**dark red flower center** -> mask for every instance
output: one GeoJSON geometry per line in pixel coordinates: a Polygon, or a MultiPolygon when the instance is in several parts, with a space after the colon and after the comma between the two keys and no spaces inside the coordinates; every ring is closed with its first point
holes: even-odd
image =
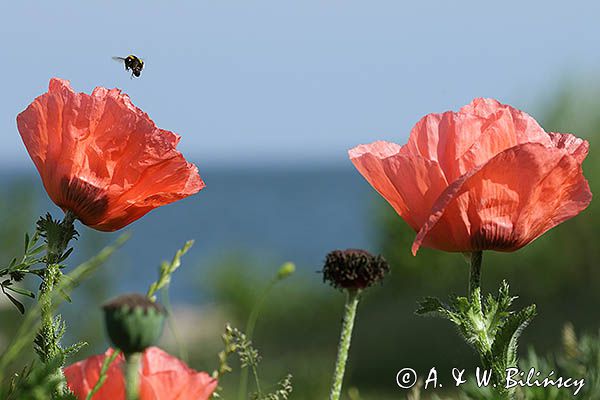
{"type": "Polygon", "coordinates": [[[71,178],[63,177],[60,182],[61,198],[60,207],[71,211],[85,224],[91,224],[101,218],[106,212],[108,208],[108,199],[101,189],[76,177],[71,178]]]}
{"type": "Polygon", "coordinates": [[[514,249],[517,245],[518,239],[514,234],[514,228],[499,224],[488,223],[480,227],[478,231],[474,232],[471,237],[472,249],[481,251],[484,250],[494,250],[501,251],[510,249],[514,249]]]}

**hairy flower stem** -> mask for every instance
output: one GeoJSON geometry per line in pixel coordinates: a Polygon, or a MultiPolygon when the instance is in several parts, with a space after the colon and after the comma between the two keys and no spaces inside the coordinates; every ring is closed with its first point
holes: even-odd
{"type": "Polygon", "coordinates": [[[348,290],[344,310],[344,314],[340,339],[332,386],[329,399],[332,400],[339,400],[340,398],[347,359],[350,346],[353,327],[360,295],[360,290],[348,290]]]}
{"type": "MultiPolygon", "coordinates": [[[[40,287],[39,300],[40,304],[41,324],[38,334],[37,344],[42,351],[39,354],[42,362],[47,363],[51,361],[56,357],[61,355],[62,351],[60,343],[60,332],[57,331],[61,328],[54,321],[52,300],[54,287],[58,283],[61,273],[57,264],[51,264],[46,267],[44,275],[44,281],[40,287]]],[[[66,380],[61,369],[59,367],[51,374],[57,377],[59,382],[57,394],[63,394],[66,390],[66,380]]]]}
{"type": "MultiPolygon", "coordinates": [[[[494,338],[489,336],[489,333],[485,330],[481,330],[480,337],[476,340],[479,344],[478,349],[484,368],[492,371],[495,390],[499,396],[499,400],[510,400],[514,398],[514,394],[504,388],[503,375],[504,372],[497,369],[492,360],[497,359],[493,353],[493,346],[494,338]]],[[[468,294],[469,301],[473,306],[477,306],[475,312],[480,315],[484,316],[484,311],[482,299],[481,286],[482,251],[471,252],[470,263],[470,274],[468,294]]]]}
{"type": "MultiPolygon", "coordinates": [[[[41,325],[36,340],[36,344],[38,348],[38,353],[42,362],[47,363],[56,358],[65,355],[60,344],[60,340],[63,333],[63,328],[60,323],[55,320],[53,300],[55,286],[59,284],[62,274],[59,262],[64,253],[69,242],[74,235],[70,232],[74,232],[73,224],[76,217],[72,212],[66,211],[64,220],[61,222],[56,221],[54,227],[50,228],[44,233],[47,242],[46,265],[43,276],[43,281],[39,288],[38,300],[40,304],[41,325]]],[[[61,369],[58,369],[55,373],[61,379],[60,390],[63,393],[66,389],[66,382],[61,369]]]]}
{"type": "Polygon", "coordinates": [[[470,263],[470,269],[469,292],[469,298],[472,302],[475,295],[475,289],[480,289],[481,275],[482,255],[482,251],[471,252],[470,263]]]}
{"type": "Polygon", "coordinates": [[[41,361],[47,363],[60,353],[60,344],[56,341],[57,331],[57,327],[54,322],[52,298],[54,287],[58,282],[61,273],[57,264],[50,264],[46,266],[44,274],[43,281],[40,287],[38,298],[40,303],[41,325],[39,332],[39,336],[42,340],[40,343],[44,353],[40,355],[41,361]]]}
{"type": "MultiPolygon", "coordinates": [[[[54,323],[52,298],[55,285],[59,283],[62,273],[59,265],[57,261],[62,255],[66,248],[70,239],[65,242],[62,234],[47,234],[47,244],[46,267],[44,272],[43,281],[40,287],[38,296],[40,304],[41,322],[40,334],[46,339],[48,353],[41,359],[45,363],[58,354],[57,352],[60,348],[55,339],[56,329],[56,324],[54,323]]],[[[74,214],[67,210],[64,220],[60,225],[71,226],[71,228],[75,218],[74,214]]]]}
{"type": "Polygon", "coordinates": [[[127,400],[139,400],[140,384],[139,375],[139,371],[142,353],[132,353],[125,356],[126,361],[125,366],[126,397],[127,400]]]}

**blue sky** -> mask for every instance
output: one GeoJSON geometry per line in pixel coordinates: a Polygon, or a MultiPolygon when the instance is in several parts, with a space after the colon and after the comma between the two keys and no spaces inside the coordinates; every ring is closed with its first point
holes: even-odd
{"type": "Polygon", "coordinates": [[[348,147],[382,138],[404,143],[411,126],[426,113],[456,109],[478,96],[494,97],[537,115],[539,104],[555,94],[556,86],[570,76],[592,74],[599,68],[600,2],[505,1],[501,2],[463,1],[257,1],[117,2],[59,1],[45,2],[5,1],[0,6],[0,42],[3,84],[0,99],[0,166],[27,165],[29,160],[16,129],[15,116],[36,96],[44,92],[52,75],[71,80],[74,90],[88,92],[97,85],[121,88],[163,128],[182,134],[181,151],[195,161],[238,165],[259,164],[314,164],[344,161],[348,147]],[[133,79],[110,57],[134,53],[145,59],[147,66],[140,79],[133,79]]]}

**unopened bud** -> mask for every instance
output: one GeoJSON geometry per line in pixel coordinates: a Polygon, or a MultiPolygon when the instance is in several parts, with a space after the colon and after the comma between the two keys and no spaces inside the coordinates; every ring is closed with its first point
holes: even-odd
{"type": "Polygon", "coordinates": [[[109,337],[113,344],[127,354],[142,352],[147,348],[155,344],[161,336],[163,328],[165,313],[163,307],[140,294],[129,294],[115,298],[104,305],[105,319],[106,327],[109,337]]]}

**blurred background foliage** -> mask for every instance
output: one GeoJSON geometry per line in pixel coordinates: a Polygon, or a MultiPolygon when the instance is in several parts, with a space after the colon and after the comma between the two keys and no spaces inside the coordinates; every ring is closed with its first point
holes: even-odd
{"type": "MultiPolygon", "coordinates": [[[[396,387],[395,376],[398,370],[409,366],[422,374],[434,365],[441,372],[441,382],[450,384],[452,367],[473,368],[479,363],[474,354],[446,321],[416,317],[413,313],[418,299],[432,295],[444,298],[453,293],[466,293],[468,268],[463,256],[424,249],[414,258],[409,252],[415,234],[364,181],[362,190],[371,192],[372,230],[378,246],[371,251],[380,252],[392,265],[392,273],[382,286],[369,290],[360,304],[346,380],[346,389],[356,388],[347,399],[371,399],[404,398],[410,394],[396,387]]],[[[520,296],[516,306],[521,308],[531,303],[538,304],[539,315],[523,336],[520,349],[525,363],[540,359],[548,365],[555,365],[564,347],[561,331],[566,322],[572,323],[578,332],[594,333],[599,329],[597,307],[600,302],[600,245],[600,204],[595,200],[584,213],[547,233],[527,247],[513,254],[484,253],[483,290],[495,292],[504,278],[510,283],[512,292],[520,296]]],[[[298,265],[303,271],[277,284],[265,304],[254,334],[254,343],[264,357],[261,366],[263,379],[273,385],[289,371],[294,377],[294,399],[323,399],[330,383],[340,325],[344,294],[319,283],[318,267],[298,265]]],[[[217,354],[222,348],[221,337],[226,321],[243,330],[251,309],[278,268],[277,264],[265,265],[265,258],[233,249],[226,256],[218,257],[194,276],[186,301],[173,304],[173,331],[168,329],[163,339],[163,347],[185,359],[196,369],[211,371],[218,366],[217,354]]],[[[600,137],[600,88],[579,82],[567,82],[542,101],[536,116],[547,131],[569,132],[589,140],[591,151],[583,167],[593,193],[599,193],[600,157],[597,147],[600,137]]],[[[63,312],[70,326],[68,340],[82,339],[91,343],[77,358],[101,351],[106,346],[99,307],[119,284],[115,272],[127,267],[129,260],[119,260],[118,254],[109,268],[102,269],[77,292],[76,304],[63,306],[63,312]]],[[[33,227],[43,194],[31,177],[13,177],[0,191],[0,262],[7,263],[22,247],[24,227],[33,227]]],[[[0,349],[4,349],[22,317],[2,296],[0,302],[0,349]]],[[[83,259],[95,252],[108,241],[107,237],[82,227],[76,257],[83,259]]],[[[223,379],[224,399],[237,399],[239,364],[234,363],[234,372],[223,379]]],[[[586,337],[582,345],[586,354],[598,348],[598,336],[586,337]]],[[[183,258],[183,269],[194,270],[194,260],[183,258]]],[[[441,397],[457,398],[451,392],[435,391],[441,397]]],[[[567,369],[571,374],[589,371],[581,367],[567,369]]],[[[598,357],[582,362],[595,363],[595,374],[599,370],[598,357]]],[[[431,393],[422,392],[420,399],[431,399],[431,393]]],[[[38,282],[29,281],[30,288],[37,289],[38,282]]],[[[153,277],[143,277],[149,284],[153,277]]],[[[172,279],[179,280],[178,271],[172,279]]],[[[531,395],[529,399],[545,398],[531,395]]]]}

